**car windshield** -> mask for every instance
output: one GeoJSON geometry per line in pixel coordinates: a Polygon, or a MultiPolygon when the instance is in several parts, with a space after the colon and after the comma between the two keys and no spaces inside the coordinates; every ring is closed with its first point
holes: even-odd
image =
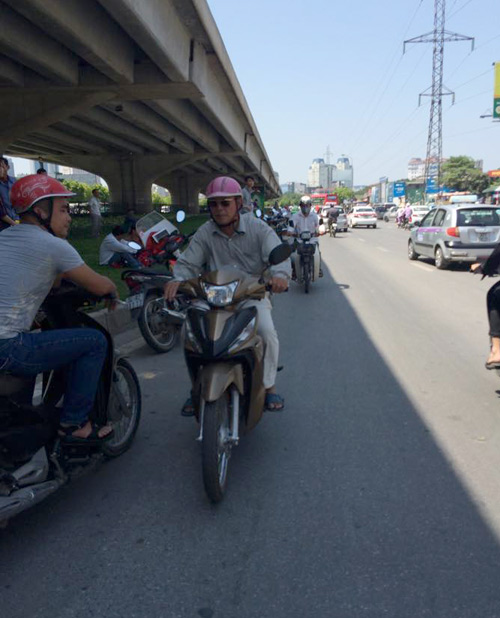
{"type": "Polygon", "coordinates": [[[486,208],[481,208],[461,209],[457,211],[457,227],[467,227],[500,225],[499,209],[490,208],[486,208]]]}

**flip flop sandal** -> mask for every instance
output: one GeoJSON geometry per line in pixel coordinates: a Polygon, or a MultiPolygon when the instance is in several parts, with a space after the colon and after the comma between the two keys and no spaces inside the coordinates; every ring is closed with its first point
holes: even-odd
{"type": "Polygon", "coordinates": [[[487,370],[500,369],[500,361],[494,361],[492,362],[487,362],[485,363],[485,367],[487,370]]]}
{"type": "Polygon", "coordinates": [[[281,396],[276,393],[267,393],[265,397],[265,409],[271,411],[282,411],[284,407],[284,400],[281,396]]]}
{"type": "Polygon", "coordinates": [[[86,421],[80,425],[74,425],[66,427],[59,424],[58,434],[65,443],[71,444],[94,445],[98,445],[108,440],[113,437],[114,431],[113,430],[104,436],[99,436],[99,431],[104,427],[91,423],[91,433],[85,438],[72,436],[75,431],[82,428],[87,422],[86,421]]]}
{"type": "Polygon", "coordinates": [[[193,398],[189,397],[184,404],[181,410],[181,415],[185,417],[191,417],[195,415],[195,411],[192,399],[193,398]]]}

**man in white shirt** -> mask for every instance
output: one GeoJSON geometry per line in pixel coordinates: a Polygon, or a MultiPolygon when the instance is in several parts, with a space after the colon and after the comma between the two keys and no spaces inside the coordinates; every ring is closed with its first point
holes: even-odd
{"type": "Polygon", "coordinates": [[[255,183],[255,179],[249,175],[245,177],[245,184],[242,189],[242,194],[243,204],[241,210],[241,214],[254,212],[254,205],[252,201],[252,195],[255,183]]]}
{"type": "MultiPolygon", "coordinates": [[[[288,234],[300,238],[301,232],[310,231],[312,235],[311,242],[317,245],[314,255],[314,280],[322,276],[321,267],[321,259],[317,237],[319,236],[319,219],[317,214],[311,211],[312,202],[310,197],[306,195],[302,197],[299,204],[300,210],[291,217],[290,222],[290,226],[288,230],[288,234]]],[[[300,260],[299,254],[295,251],[292,255],[292,261],[294,268],[296,278],[300,281],[301,277],[300,260]]]]}
{"type": "Polygon", "coordinates": [[[101,204],[99,198],[100,194],[98,189],[94,189],[92,192],[92,196],[88,203],[90,213],[92,228],[92,237],[97,238],[100,234],[102,220],[101,211],[101,204]]]}
{"type": "Polygon", "coordinates": [[[115,226],[110,234],[105,237],[100,245],[99,254],[99,261],[100,265],[105,265],[114,266],[123,264],[132,268],[141,268],[141,263],[134,256],[136,250],[129,246],[127,242],[122,242],[127,235],[127,231],[121,226],[115,226]]]}

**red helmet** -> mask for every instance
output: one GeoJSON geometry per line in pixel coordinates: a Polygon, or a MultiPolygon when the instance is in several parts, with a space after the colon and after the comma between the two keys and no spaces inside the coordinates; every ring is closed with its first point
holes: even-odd
{"type": "Polygon", "coordinates": [[[205,192],[207,199],[221,197],[225,197],[242,196],[242,192],[241,187],[237,181],[230,177],[221,176],[216,178],[209,183],[205,192]]]}
{"type": "Polygon", "coordinates": [[[37,174],[21,177],[12,186],[10,193],[11,202],[17,214],[21,214],[27,211],[31,208],[39,201],[47,198],[75,196],[75,194],[67,189],[61,182],[47,175],[37,174]]]}

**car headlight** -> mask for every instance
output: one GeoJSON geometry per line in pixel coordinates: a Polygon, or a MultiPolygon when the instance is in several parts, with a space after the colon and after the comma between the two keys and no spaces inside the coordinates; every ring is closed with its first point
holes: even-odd
{"type": "Polygon", "coordinates": [[[202,282],[202,287],[208,302],[212,305],[218,307],[226,306],[232,303],[234,294],[238,285],[238,281],[234,281],[227,284],[221,285],[216,285],[202,282]]]}
{"type": "Polygon", "coordinates": [[[253,335],[255,328],[256,323],[256,319],[254,316],[243,329],[233,343],[229,346],[228,351],[231,352],[242,344],[253,335]]]}

